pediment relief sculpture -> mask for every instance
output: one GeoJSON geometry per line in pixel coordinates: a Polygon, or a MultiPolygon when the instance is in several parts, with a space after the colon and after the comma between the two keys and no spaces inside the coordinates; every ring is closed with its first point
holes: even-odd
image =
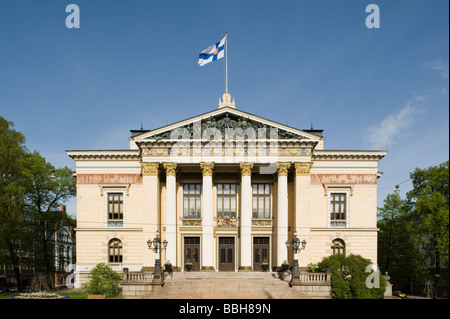
{"type": "Polygon", "coordinates": [[[302,135],[277,128],[273,126],[251,119],[250,117],[240,116],[230,113],[225,113],[215,116],[211,116],[205,120],[192,123],[186,125],[153,135],[148,136],[147,139],[152,139],[157,141],[167,139],[196,139],[200,139],[206,136],[210,138],[212,134],[216,136],[219,131],[222,138],[230,140],[243,139],[245,140],[250,138],[259,139],[290,139],[299,140],[308,138],[302,135]]]}

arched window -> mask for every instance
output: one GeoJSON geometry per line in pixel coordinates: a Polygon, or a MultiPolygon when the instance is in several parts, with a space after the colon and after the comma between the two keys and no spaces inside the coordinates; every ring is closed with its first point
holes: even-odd
{"type": "Polygon", "coordinates": [[[108,248],[109,260],[110,263],[121,263],[122,261],[122,243],[119,239],[115,238],[111,240],[110,240],[108,244],[108,248]]]}
{"type": "Polygon", "coordinates": [[[341,239],[336,239],[332,241],[332,247],[331,245],[332,250],[332,254],[334,255],[339,254],[343,254],[345,257],[345,242],[341,239]]]}

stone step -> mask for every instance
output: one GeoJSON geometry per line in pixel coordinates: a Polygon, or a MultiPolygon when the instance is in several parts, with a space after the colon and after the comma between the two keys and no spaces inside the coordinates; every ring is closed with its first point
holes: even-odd
{"type": "Polygon", "coordinates": [[[306,293],[304,288],[289,286],[289,278],[287,275],[284,280],[281,280],[276,273],[268,272],[176,272],[171,275],[166,277],[165,282],[163,287],[156,286],[152,288],[150,293],[144,289],[135,291],[133,298],[168,299],[277,299],[306,299],[315,296],[314,298],[327,298],[326,293],[325,295],[319,291],[308,290],[306,293]]]}
{"type": "Polygon", "coordinates": [[[179,272],[167,277],[164,285],[159,292],[146,297],[151,298],[190,299],[199,299],[203,298],[214,299],[245,299],[300,298],[305,298],[305,295],[290,288],[287,281],[283,281],[277,278],[276,274],[272,273],[254,272],[185,272],[179,272]]]}

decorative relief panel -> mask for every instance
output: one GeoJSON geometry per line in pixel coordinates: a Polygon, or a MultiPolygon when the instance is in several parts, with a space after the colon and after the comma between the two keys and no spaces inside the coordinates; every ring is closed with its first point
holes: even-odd
{"type": "Polygon", "coordinates": [[[311,174],[311,183],[314,184],[377,184],[377,174],[311,174]]]}
{"type": "Polygon", "coordinates": [[[139,174],[77,174],[77,184],[142,184],[142,176],[139,174]]]}
{"type": "Polygon", "coordinates": [[[257,219],[253,219],[252,222],[252,226],[267,227],[273,226],[272,225],[272,220],[264,219],[259,220],[257,219]]]}
{"type": "Polygon", "coordinates": [[[107,221],[107,227],[110,228],[123,228],[123,221],[109,221],[111,220],[107,221]]]}
{"type": "Polygon", "coordinates": [[[228,216],[223,217],[225,218],[220,218],[220,216],[217,220],[217,227],[237,227],[237,221],[235,217],[231,218],[228,216]]]}
{"type": "MultiPolygon", "coordinates": [[[[251,119],[247,117],[240,116],[230,113],[224,113],[201,121],[201,124],[196,127],[191,123],[179,128],[183,130],[183,138],[192,139],[196,135],[202,136],[202,132],[210,128],[217,130],[224,136],[228,135],[232,132],[241,132],[240,135],[247,140],[247,137],[243,132],[252,128],[258,134],[258,138],[266,138],[268,139],[273,138],[271,129],[276,129],[277,139],[288,139],[299,140],[306,139],[306,137],[299,134],[276,128],[271,126],[251,119]]],[[[173,131],[167,131],[150,136],[149,139],[160,140],[170,139],[173,131]]]]}
{"type": "Polygon", "coordinates": [[[182,220],[183,226],[200,226],[202,225],[202,221],[200,220],[194,220],[184,219],[182,220]]]}

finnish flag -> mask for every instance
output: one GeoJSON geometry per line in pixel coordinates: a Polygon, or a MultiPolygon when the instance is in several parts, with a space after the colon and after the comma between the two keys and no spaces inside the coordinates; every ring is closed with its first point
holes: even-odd
{"type": "Polygon", "coordinates": [[[224,57],[224,50],[225,48],[226,34],[223,39],[221,41],[214,44],[210,46],[204,50],[199,54],[199,59],[198,63],[201,67],[202,66],[208,63],[224,57]]]}

